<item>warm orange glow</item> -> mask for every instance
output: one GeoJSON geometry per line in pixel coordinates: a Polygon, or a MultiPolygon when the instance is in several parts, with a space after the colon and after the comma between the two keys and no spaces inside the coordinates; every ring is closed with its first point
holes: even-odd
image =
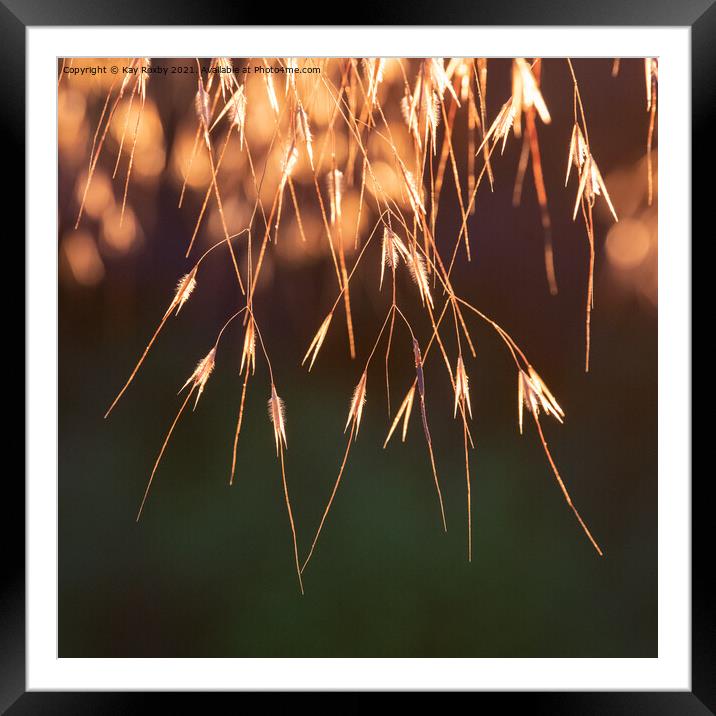
{"type": "Polygon", "coordinates": [[[109,251],[119,254],[124,254],[133,249],[139,237],[137,221],[132,208],[126,208],[120,226],[120,208],[116,206],[110,206],[102,216],[102,241],[109,251]]]}
{"type": "Polygon", "coordinates": [[[202,152],[202,146],[198,144],[195,150],[195,130],[186,127],[180,130],[175,140],[174,150],[172,154],[172,168],[179,184],[186,180],[188,186],[195,189],[205,189],[211,177],[211,167],[205,148],[202,152]],[[194,154],[190,170],[188,170],[192,154],[194,154]]]}
{"type": "Polygon", "coordinates": [[[650,248],[650,238],[649,231],[644,223],[638,219],[627,218],[611,226],[607,235],[606,248],[608,259],[616,268],[623,270],[629,270],[639,267],[647,258],[650,248]]]}
{"type": "Polygon", "coordinates": [[[90,287],[98,284],[104,277],[105,272],[104,265],[91,234],[83,229],[66,235],[62,243],[62,250],[74,279],[81,285],[90,287]]]}
{"type": "MultiPolygon", "coordinates": [[[[93,180],[88,189],[85,201],[85,210],[90,217],[94,219],[100,218],[102,214],[110,205],[114,203],[114,195],[110,177],[103,170],[98,170],[94,175],[93,180]]],[[[78,178],[75,190],[75,194],[78,202],[81,201],[85,186],[87,182],[87,174],[86,172],[78,178]]]]}

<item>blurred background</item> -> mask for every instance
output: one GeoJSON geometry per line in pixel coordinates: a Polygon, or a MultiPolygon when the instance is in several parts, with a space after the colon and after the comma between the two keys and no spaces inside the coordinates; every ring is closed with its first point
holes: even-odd
{"type": "MultiPolygon", "coordinates": [[[[543,233],[530,166],[518,207],[511,201],[522,142],[510,135],[503,155],[493,154],[495,192],[483,183],[470,224],[472,262],[460,251],[454,275],[455,290],[499,322],[515,339],[567,412],[564,426],[543,417],[546,438],[577,507],[606,554],[599,559],[563,500],[530,420],[518,435],[515,365],[494,331],[468,318],[478,357],[466,361],[472,401],[473,562],[467,562],[464,458],[461,423],[452,419],[453,393],[437,352],[425,364],[428,414],[449,529],[443,534],[419,412],[414,410],[406,442],[381,447],[390,423],[385,402],[383,346],[370,373],[362,426],[315,555],[304,574],[305,596],[299,596],[273,433],[266,409],[270,383],[262,356],[249,384],[234,485],[227,484],[242,381],[238,373],[243,333],[238,323],[227,334],[197,411],[184,414],[168,447],[140,523],[134,520],[152,465],[181,401],[176,394],[240,300],[231,266],[222,248],[202,263],[196,291],[177,319],[169,320],[134,383],[106,422],[102,417],[166,311],[178,280],[205,249],[224,237],[212,197],[190,261],[184,257],[211,176],[205,151],[196,153],[182,207],[177,206],[196,132],[196,75],[149,79],[122,226],[119,217],[137,107],[121,105],[109,127],[79,227],[75,228],[98,124],[113,76],[62,74],[61,67],[107,64],[112,60],[59,61],[59,656],[64,657],[315,656],[656,657],[657,653],[657,202],[647,206],[646,145],[648,126],[643,59],[622,59],[615,77],[612,60],[574,60],[593,151],[620,220],[616,225],[599,197],[595,209],[597,251],[590,373],[583,372],[588,246],[583,222],[571,220],[578,183],[564,184],[573,118],[572,79],[564,59],[543,60],[541,86],[553,122],[537,126],[552,224],[558,296],[550,296],[544,270],[543,233]],[[126,120],[129,128],[116,178],[112,177],[126,120]]],[[[351,362],[341,307],[311,374],[299,366],[307,347],[337,295],[336,276],[328,253],[310,167],[302,155],[293,175],[306,241],[301,238],[292,203],[285,197],[278,243],[270,246],[254,306],[287,414],[287,476],[302,556],[309,547],[342,461],[349,401],[390,302],[389,288],[378,291],[380,248],[376,242],[350,284],[358,357],[351,362]]],[[[236,232],[247,223],[256,196],[245,156],[232,140],[218,176],[229,229],[236,232]]],[[[265,80],[253,74],[247,80],[246,138],[258,168],[274,151],[265,80]]],[[[399,111],[404,84],[398,61],[388,61],[379,95],[398,142],[409,140],[399,111]]],[[[411,344],[398,327],[392,355],[391,395],[394,412],[414,378],[411,344]]],[[[461,221],[449,166],[438,217],[437,245],[449,256],[461,221]]],[[[510,95],[510,60],[488,60],[488,126],[510,95]]],[[[298,78],[302,92],[310,93],[315,147],[324,140],[331,105],[316,75],[298,78]]],[[[370,210],[357,217],[359,184],[345,188],[343,235],[365,239],[377,219],[370,210]]],[[[423,341],[430,335],[412,284],[401,282],[397,298],[411,309],[423,341]]],[[[465,111],[458,111],[453,140],[461,173],[467,164],[465,111]]],[[[390,156],[377,140],[370,148],[387,192],[391,191],[390,156]]],[[[339,166],[350,159],[343,124],[334,143],[339,166]]],[[[268,174],[265,201],[269,206],[277,178],[268,174]]],[[[285,79],[273,78],[281,101],[285,79]]],[[[187,61],[159,59],[159,68],[187,61]]],[[[349,240],[349,270],[356,255],[349,240]]]]}

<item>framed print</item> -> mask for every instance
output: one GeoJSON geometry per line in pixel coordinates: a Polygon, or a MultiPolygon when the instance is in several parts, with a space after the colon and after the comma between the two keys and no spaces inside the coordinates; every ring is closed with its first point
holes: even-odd
{"type": "Polygon", "coordinates": [[[691,472],[691,225],[708,203],[692,169],[710,162],[716,12],[707,0],[687,6],[569,6],[558,13],[541,3],[507,9],[407,8],[370,26],[249,25],[234,9],[125,5],[3,7],[8,166],[26,177],[11,183],[10,216],[26,205],[26,486],[8,486],[25,510],[25,550],[8,524],[1,706],[13,714],[141,710],[140,691],[476,691],[481,699],[510,698],[544,713],[714,713],[713,608],[701,579],[710,565],[704,488],[691,472]]]}

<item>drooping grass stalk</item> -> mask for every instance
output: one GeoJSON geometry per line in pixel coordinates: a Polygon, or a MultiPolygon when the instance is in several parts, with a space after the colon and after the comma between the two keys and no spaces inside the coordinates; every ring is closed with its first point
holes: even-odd
{"type": "Polygon", "coordinates": [[[467,513],[468,554],[468,562],[472,562],[472,516],[471,493],[471,486],[469,464],[468,441],[467,423],[463,415],[463,432],[464,450],[466,470],[467,513]]]}
{"type": "Polygon", "coordinates": [[[155,462],[146,487],[136,518],[136,522],[139,522],[155,475],[161,460],[174,430],[185,408],[193,394],[195,386],[192,386],[186,396],[169,429],[155,462]]]}
{"type": "Polygon", "coordinates": [[[239,410],[233,445],[231,469],[229,484],[233,485],[236,467],[237,449],[239,437],[243,419],[245,400],[247,389],[249,374],[249,369],[247,364],[243,383],[239,410]]]}
{"type": "Polygon", "coordinates": [[[570,496],[555,464],[543,433],[539,417],[535,414],[533,414],[534,421],[539,435],[542,446],[556,480],[568,505],[573,512],[583,530],[601,558],[603,553],[572,501],[570,496]]]}
{"type": "Polygon", "coordinates": [[[534,182],[540,208],[541,220],[544,236],[544,253],[545,269],[548,285],[551,295],[557,295],[558,289],[554,264],[554,251],[553,247],[551,219],[548,206],[547,194],[543,175],[541,157],[533,107],[526,114],[526,135],[529,140],[534,182]]]}
{"type": "Polygon", "coordinates": [[[314,552],[325,521],[331,508],[346,466],[355,431],[355,423],[352,423],[346,444],[346,448],[344,454],[339,470],[338,475],[327,503],[324,509],[319,525],[315,534],[309,551],[299,571],[303,573],[314,552]]]}
{"type": "Polygon", "coordinates": [[[304,590],[302,576],[302,570],[299,561],[297,541],[296,530],[292,512],[287,483],[285,470],[284,455],[284,449],[282,444],[279,449],[282,481],[285,500],[292,536],[294,557],[297,576],[301,593],[303,596],[304,590]]]}
{"type": "Polygon", "coordinates": [[[129,185],[134,159],[139,129],[145,108],[146,94],[146,77],[141,74],[138,77],[132,97],[136,93],[140,94],[141,100],[140,108],[137,114],[137,118],[132,139],[132,144],[124,186],[120,216],[119,225],[122,226],[124,216],[129,185]]]}

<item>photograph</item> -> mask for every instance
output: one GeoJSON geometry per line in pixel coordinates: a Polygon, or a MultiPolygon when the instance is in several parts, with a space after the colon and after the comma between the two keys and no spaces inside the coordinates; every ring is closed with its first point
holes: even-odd
{"type": "Polygon", "coordinates": [[[375,57],[57,57],[57,658],[407,658],[653,658],[659,654],[659,187],[660,58],[656,57],[414,57],[375,57]]]}

